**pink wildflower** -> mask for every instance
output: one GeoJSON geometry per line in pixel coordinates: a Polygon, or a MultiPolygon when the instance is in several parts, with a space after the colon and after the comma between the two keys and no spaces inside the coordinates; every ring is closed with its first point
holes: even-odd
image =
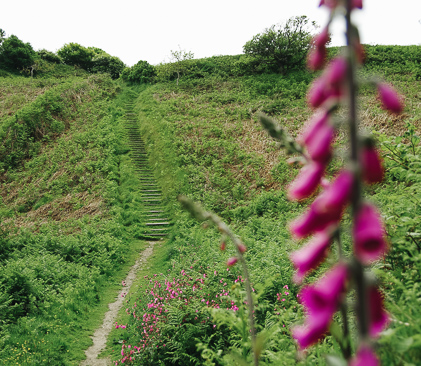
{"type": "Polygon", "coordinates": [[[307,95],[308,101],[311,106],[315,108],[317,108],[320,106],[328,99],[329,95],[326,91],[326,87],[325,82],[323,78],[317,78],[313,83],[309,90],[308,94],[307,95]]]}
{"type": "Polygon", "coordinates": [[[360,208],[356,216],[353,230],[354,244],[354,251],[356,256],[363,264],[367,265],[380,258],[387,252],[387,244],[385,240],[385,234],[380,215],[376,208],[372,205],[367,203],[363,203],[360,208]]]}
{"type": "Polygon", "coordinates": [[[380,157],[376,149],[372,146],[364,146],[361,150],[360,160],[362,167],[362,176],[365,182],[369,184],[382,182],[384,175],[384,171],[380,157]]]}
{"type": "Polygon", "coordinates": [[[296,178],[291,184],[288,190],[288,198],[291,200],[300,200],[309,197],[316,189],[324,172],[325,167],[323,164],[316,162],[311,162],[303,167],[300,172],[296,178]]]}
{"type": "Polygon", "coordinates": [[[349,366],[379,366],[380,364],[378,359],[376,355],[372,349],[369,346],[365,345],[360,345],[360,346],[354,358],[349,362],[349,366]]]}
{"type": "Polygon", "coordinates": [[[401,113],[403,109],[403,106],[399,97],[395,90],[391,87],[384,83],[379,83],[377,87],[378,87],[378,91],[380,99],[385,109],[397,114],[401,113]]]}
{"type": "Polygon", "coordinates": [[[291,254],[290,258],[294,266],[298,270],[294,277],[294,282],[301,283],[306,274],[311,271],[315,269],[326,257],[328,248],[331,240],[329,236],[325,233],[320,233],[311,240],[307,245],[296,251],[291,254]]]}

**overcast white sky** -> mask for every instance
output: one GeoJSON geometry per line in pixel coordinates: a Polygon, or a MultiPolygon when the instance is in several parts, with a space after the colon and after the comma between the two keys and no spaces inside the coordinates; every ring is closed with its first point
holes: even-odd
{"type": "MultiPolygon", "coordinates": [[[[194,53],[196,59],[216,55],[232,55],[242,53],[242,47],[254,35],[273,25],[284,21],[293,16],[306,15],[322,26],[327,19],[327,11],[318,7],[319,0],[128,0],[4,0],[0,8],[0,27],[5,31],[7,36],[14,34],[25,42],[29,42],[36,50],[45,49],[55,52],[66,43],[75,42],[87,47],[92,46],[99,47],[113,56],[117,56],[125,63],[130,66],[141,60],[145,60],[152,64],[157,64],[169,59],[170,50],[181,48],[194,53]]],[[[364,10],[357,13],[355,19],[360,26],[362,42],[370,44],[398,44],[402,45],[421,44],[421,0],[364,0],[364,10]]],[[[338,22],[332,45],[340,45],[344,43],[341,26],[338,22]]]]}

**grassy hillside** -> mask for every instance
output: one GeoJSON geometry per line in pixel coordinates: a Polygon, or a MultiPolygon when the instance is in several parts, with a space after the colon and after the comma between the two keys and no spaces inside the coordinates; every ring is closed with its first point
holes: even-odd
{"type": "Polygon", "coordinates": [[[0,242],[0,358],[3,365],[77,365],[84,356],[83,352],[90,344],[89,334],[100,324],[108,302],[112,301],[124,273],[136,258],[144,243],[132,239],[139,220],[133,214],[129,223],[125,217],[136,205],[136,181],[130,180],[133,173],[127,152],[120,120],[127,95],[119,93],[122,87],[105,75],[78,77],[68,75],[59,79],[32,80],[16,77],[0,79],[5,91],[1,99],[3,105],[9,104],[9,110],[0,122],[1,151],[0,242]],[[21,97],[19,104],[11,102],[16,95],[21,97]]]}

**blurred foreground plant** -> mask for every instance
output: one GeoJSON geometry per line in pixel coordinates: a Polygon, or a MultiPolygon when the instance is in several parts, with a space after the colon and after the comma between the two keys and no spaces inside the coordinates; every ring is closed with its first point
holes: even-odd
{"type": "MultiPolygon", "coordinates": [[[[271,136],[280,141],[289,153],[298,154],[299,158],[291,160],[305,165],[288,188],[289,199],[298,201],[309,198],[322,186],[322,190],[305,213],[290,224],[290,231],[297,240],[313,236],[305,246],[291,254],[291,261],[296,269],[295,282],[301,283],[307,275],[321,264],[329,254],[332,243],[336,241],[338,246],[336,262],[317,282],[303,286],[299,296],[306,313],[304,324],[292,328],[292,333],[301,351],[318,342],[330,330],[336,337],[344,357],[350,365],[375,365],[379,363],[374,351],[374,341],[389,323],[389,316],[384,308],[383,295],[369,267],[374,262],[384,257],[388,249],[381,215],[375,206],[363,198],[363,183],[370,184],[381,182],[383,178],[383,167],[373,139],[369,136],[363,136],[358,133],[356,68],[362,63],[363,53],[357,29],[350,19],[354,9],[362,9],[362,0],[321,0],[320,5],[328,8],[330,13],[328,24],[315,39],[308,60],[308,67],[313,70],[322,70],[326,60],[326,44],[329,40],[329,25],[335,17],[343,17],[345,21],[347,45],[342,54],[331,61],[309,90],[308,99],[310,106],[318,110],[295,143],[273,120],[261,115],[261,122],[271,136]],[[333,147],[336,131],[340,124],[348,125],[349,158],[331,183],[325,177],[327,168],[335,153],[333,147]],[[351,206],[351,234],[353,241],[353,254],[350,258],[345,255],[341,240],[347,229],[340,224],[347,205],[351,206]],[[347,297],[354,290],[355,302],[353,306],[358,326],[358,341],[355,354],[351,343],[350,324],[347,297]],[[331,329],[334,315],[339,310],[342,316],[342,333],[331,329]],[[341,120],[333,114],[340,106],[347,108],[348,118],[341,120]]],[[[389,85],[375,81],[383,107],[393,113],[401,113],[403,106],[397,94],[389,85]]],[[[342,364],[343,360],[331,355],[327,357],[328,364],[342,364]]]]}

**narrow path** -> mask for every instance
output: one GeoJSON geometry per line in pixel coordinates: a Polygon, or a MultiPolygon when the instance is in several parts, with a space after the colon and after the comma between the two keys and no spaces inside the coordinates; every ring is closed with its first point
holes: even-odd
{"type": "Polygon", "coordinates": [[[147,259],[152,255],[154,244],[157,240],[161,240],[167,236],[171,223],[166,214],[161,199],[161,194],[152,172],[149,166],[145,145],[138,128],[138,120],[133,110],[133,103],[126,103],[125,126],[130,148],[130,156],[135,165],[136,174],[138,175],[142,197],[142,210],[144,219],[143,230],[143,239],[147,240],[148,246],[142,253],[140,257],[132,267],[124,281],[125,285],[120,292],[115,302],[109,305],[109,310],[105,315],[102,326],[96,330],[92,338],[94,344],[85,351],[87,359],[82,362],[79,366],[111,366],[111,359],[97,359],[98,355],[105,349],[107,338],[115,323],[119,310],[122,308],[126,293],[128,293],[133,282],[136,278],[136,273],[139,268],[146,263],[147,259]]]}
{"type": "Polygon", "coordinates": [[[145,264],[148,258],[152,255],[155,242],[153,241],[148,242],[149,246],[143,251],[141,256],[131,268],[125,280],[124,279],[125,285],[119,293],[116,302],[109,304],[109,311],[105,314],[103,324],[94,333],[92,338],[93,342],[92,346],[88,348],[85,352],[87,359],[82,362],[79,366],[110,366],[112,361],[108,358],[104,359],[97,359],[98,355],[102,352],[106,345],[107,338],[115,323],[119,311],[122,307],[125,299],[125,294],[127,294],[133,282],[136,278],[136,273],[141,266],[145,264]]]}

